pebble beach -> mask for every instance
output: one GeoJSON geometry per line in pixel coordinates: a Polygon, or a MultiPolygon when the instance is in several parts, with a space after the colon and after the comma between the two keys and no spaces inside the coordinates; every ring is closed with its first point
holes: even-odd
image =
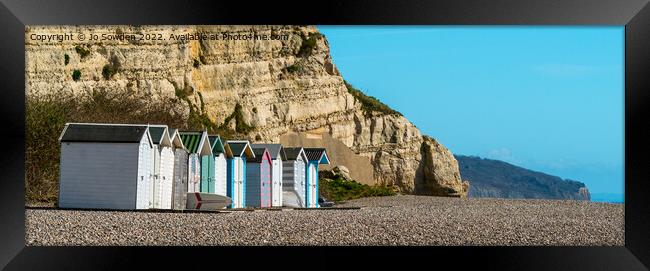
{"type": "Polygon", "coordinates": [[[134,212],[26,209],[26,245],[31,246],[121,246],[254,245],[362,245],[474,245],[483,246],[512,245],[536,246],[540,245],[561,246],[624,246],[624,205],[582,201],[552,200],[468,199],[405,195],[388,197],[364,198],[339,204],[335,207],[360,207],[360,209],[327,209],[311,210],[295,209],[191,213],[165,212],[134,212]]]}

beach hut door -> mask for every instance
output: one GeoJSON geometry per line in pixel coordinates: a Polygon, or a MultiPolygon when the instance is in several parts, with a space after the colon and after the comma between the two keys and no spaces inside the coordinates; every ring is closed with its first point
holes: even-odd
{"type": "Polygon", "coordinates": [[[312,165],[312,166],[308,167],[310,168],[310,172],[309,177],[310,177],[309,186],[309,194],[310,192],[309,199],[309,206],[307,207],[316,207],[317,198],[316,197],[316,183],[318,180],[317,174],[318,174],[316,167],[312,165]]]}
{"type": "Polygon", "coordinates": [[[235,173],[233,185],[234,185],[233,202],[233,207],[236,208],[240,208],[241,206],[241,180],[242,176],[241,167],[240,161],[234,160],[233,162],[235,163],[234,168],[235,168],[234,173],[235,173]]]}
{"type": "Polygon", "coordinates": [[[280,176],[281,170],[279,170],[280,166],[279,167],[280,162],[277,160],[273,160],[273,166],[271,172],[272,183],[271,187],[272,191],[271,194],[272,206],[279,206],[281,203],[278,201],[280,200],[279,196],[281,192],[280,183],[281,185],[280,176]]]}
{"type": "Polygon", "coordinates": [[[215,193],[216,184],[215,179],[215,160],[214,156],[212,156],[208,158],[208,193],[215,193]]]}
{"type": "Polygon", "coordinates": [[[243,174],[246,174],[244,170],[245,164],[243,164],[243,161],[240,161],[240,166],[238,167],[237,168],[239,172],[237,182],[237,198],[238,206],[236,207],[243,208],[244,206],[244,181],[245,175],[243,174]]]}
{"type": "Polygon", "coordinates": [[[206,156],[201,156],[201,175],[200,188],[200,192],[207,193],[215,193],[215,161],[213,156],[204,155],[206,156]]]}

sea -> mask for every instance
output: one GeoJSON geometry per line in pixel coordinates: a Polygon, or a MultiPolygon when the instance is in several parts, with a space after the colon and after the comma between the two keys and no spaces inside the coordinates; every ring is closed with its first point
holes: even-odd
{"type": "Polygon", "coordinates": [[[623,204],[624,202],[624,194],[608,193],[591,193],[591,201],[594,202],[603,202],[614,203],[623,204]]]}

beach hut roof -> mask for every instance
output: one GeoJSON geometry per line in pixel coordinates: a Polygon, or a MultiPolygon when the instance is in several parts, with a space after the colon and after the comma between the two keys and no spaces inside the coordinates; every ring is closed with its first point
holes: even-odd
{"type": "Polygon", "coordinates": [[[178,129],[173,128],[169,128],[169,135],[173,145],[174,146],[178,148],[186,149],[182,141],[178,132],[178,129]]]}
{"type": "Polygon", "coordinates": [[[329,164],[330,162],[328,157],[326,153],[326,149],[324,148],[304,148],[305,153],[309,161],[316,161],[321,164],[329,164]]]}
{"type": "Polygon", "coordinates": [[[167,125],[149,125],[149,132],[151,136],[152,142],[155,144],[165,146],[172,146],[171,138],[168,129],[167,125]]]}
{"type": "Polygon", "coordinates": [[[305,161],[309,160],[308,159],[302,147],[284,147],[282,152],[283,156],[283,160],[287,161],[290,160],[297,160],[298,157],[302,157],[304,162],[305,161]]]}
{"type": "Polygon", "coordinates": [[[264,159],[268,159],[269,163],[270,162],[271,156],[267,148],[262,147],[260,148],[252,148],[253,152],[255,156],[254,157],[247,160],[247,161],[252,162],[259,163],[264,159]]]}
{"type": "Polygon", "coordinates": [[[251,144],[252,149],[259,148],[266,148],[269,152],[270,155],[272,159],[284,158],[283,150],[283,146],[280,144],[251,144]]]}
{"type": "Polygon", "coordinates": [[[232,152],[232,156],[239,157],[245,155],[249,158],[254,158],[255,156],[250,145],[249,141],[243,140],[227,140],[226,143],[232,152]]]}
{"type": "Polygon", "coordinates": [[[222,140],[219,135],[210,135],[208,137],[210,141],[211,147],[213,154],[217,155],[218,154],[225,153],[227,157],[231,157],[233,156],[232,151],[228,145],[224,145],[222,140]]]}
{"type": "Polygon", "coordinates": [[[212,154],[207,133],[206,131],[180,131],[179,133],[182,141],[189,153],[197,153],[201,155],[208,155],[212,154]]]}
{"type": "MultiPolygon", "coordinates": [[[[118,143],[136,143],[141,141],[142,137],[149,133],[147,125],[121,124],[89,123],[67,123],[59,139],[60,142],[95,142],[118,143]]],[[[151,140],[149,135],[149,143],[152,144],[151,140]]]]}

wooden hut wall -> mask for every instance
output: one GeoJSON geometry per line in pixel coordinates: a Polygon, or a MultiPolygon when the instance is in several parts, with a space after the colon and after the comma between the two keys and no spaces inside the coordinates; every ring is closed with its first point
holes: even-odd
{"type": "Polygon", "coordinates": [[[260,163],[248,163],[246,173],[247,180],[246,185],[246,206],[251,207],[261,207],[261,191],[260,168],[260,163]]]}
{"type": "Polygon", "coordinates": [[[188,193],[200,192],[201,168],[199,154],[193,153],[188,155],[188,193]]]}
{"type": "Polygon", "coordinates": [[[283,163],[280,157],[272,160],[272,167],[271,171],[272,175],[272,183],[271,187],[272,191],[272,206],[278,207],[282,206],[282,195],[283,185],[282,187],[283,180],[282,175],[283,177],[283,163]]]}
{"type": "Polygon", "coordinates": [[[219,195],[227,196],[227,160],[224,153],[222,153],[215,156],[215,193],[219,195]]]}
{"type": "Polygon", "coordinates": [[[228,195],[233,201],[231,208],[241,208],[245,207],[246,197],[246,189],[245,185],[246,179],[246,161],[245,157],[233,157],[232,159],[228,159],[228,195]]]}
{"type": "MultiPolygon", "coordinates": [[[[137,196],[138,188],[135,181],[138,175],[138,151],[133,147],[138,144],[119,144],[72,142],[61,143],[59,207],[64,208],[93,208],[130,209],[143,208],[141,204],[137,204],[137,196]]],[[[143,176],[148,176],[148,172],[142,171],[143,176]]]]}
{"type": "Polygon", "coordinates": [[[138,153],[137,172],[138,170],[137,178],[136,209],[145,209],[149,208],[150,182],[151,178],[153,178],[153,156],[152,149],[153,147],[150,142],[149,133],[145,133],[139,144],[138,153]]]}
{"type": "Polygon", "coordinates": [[[214,178],[215,170],[215,162],[214,157],[211,153],[210,155],[205,155],[201,156],[201,179],[200,192],[207,193],[215,193],[215,176],[214,178]]]}
{"type": "Polygon", "coordinates": [[[162,196],[159,178],[160,178],[160,158],[159,145],[154,145],[154,148],[151,149],[153,160],[153,174],[151,179],[150,177],[149,189],[150,187],[149,194],[149,208],[161,208],[161,196],[162,196]]]}
{"type": "Polygon", "coordinates": [[[174,180],[172,202],[173,200],[173,209],[180,210],[186,209],[185,208],[187,200],[188,182],[188,154],[186,150],[180,148],[176,148],[174,152],[174,180]]]}
{"type": "Polygon", "coordinates": [[[174,164],[175,156],[172,147],[168,146],[163,146],[160,154],[161,158],[160,171],[160,176],[159,180],[161,184],[161,209],[171,209],[172,207],[173,182],[174,176],[174,164]]]}

